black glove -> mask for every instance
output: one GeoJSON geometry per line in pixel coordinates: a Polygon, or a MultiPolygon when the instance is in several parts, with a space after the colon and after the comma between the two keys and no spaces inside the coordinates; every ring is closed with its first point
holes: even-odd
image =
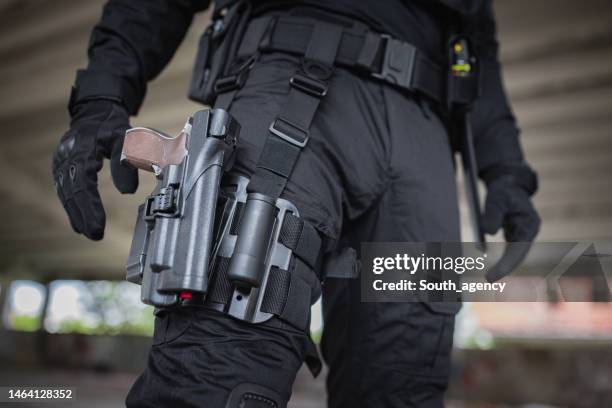
{"type": "Polygon", "coordinates": [[[539,216],[532,204],[530,197],[531,192],[523,186],[517,183],[514,176],[509,175],[496,178],[488,183],[487,194],[484,213],[481,219],[481,224],[485,233],[494,234],[503,226],[506,242],[528,242],[533,241],[539,230],[541,221],[539,216]]]}
{"type": "Polygon", "coordinates": [[[106,217],[97,186],[97,173],[102,167],[104,158],[111,159],[111,173],[114,184],[121,193],[134,193],[138,185],[138,175],[136,169],[122,165],[120,159],[125,132],[129,127],[129,116],[125,108],[119,103],[111,100],[99,99],[79,103],[71,109],[72,118],[69,130],[62,138],[53,158],[52,171],[58,195],[68,215],[73,229],[93,240],[99,240],[103,237],[106,217]]]}

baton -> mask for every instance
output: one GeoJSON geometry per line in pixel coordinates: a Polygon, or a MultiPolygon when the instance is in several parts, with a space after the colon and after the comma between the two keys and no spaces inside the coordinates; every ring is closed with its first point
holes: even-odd
{"type": "MultiPolygon", "coordinates": [[[[455,106],[457,131],[459,136],[466,195],[470,212],[471,228],[476,241],[476,247],[483,252],[487,251],[486,239],[480,221],[480,217],[482,212],[479,197],[477,177],[478,170],[470,117],[471,106],[478,93],[477,81],[472,81],[477,75],[477,62],[475,57],[472,53],[468,39],[459,35],[451,41],[450,55],[451,59],[451,83],[459,84],[463,81],[470,81],[476,87],[468,88],[473,91],[451,100],[455,106]]],[[[531,247],[532,242],[522,242],[507,244],[501,259],[486,273],[487,281],[494,282],[508,275],[522,263],[531,247]]],[[[453,96],[458,97],[454,92],[456,87],[451,87],[453,96]]],[[[467,89],[457,85],[457,89],[467,89]]]]}

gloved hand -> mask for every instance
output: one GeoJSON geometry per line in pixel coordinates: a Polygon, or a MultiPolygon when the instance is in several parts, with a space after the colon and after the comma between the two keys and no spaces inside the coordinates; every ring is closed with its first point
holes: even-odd
{"type": "Polygon", "coordinates": [[[136,191],[138,184],[137,170],[121,164],[120,159],[125,132],[129,127],[129,114],[121,104],[112,100],[100,99],[82,102],[71,109],[72,118],[70,128],[62,138],[53,157],[52,170],[58,195],[69,217],[72,228],[76,231],[93,240],[99,240],[103,238],[106,217],[97,186],[97,173],[102,167],[104,158],[109,158],[111,162],[111,173],[114,184],[121,193],[132,193],[136,191]]]}
{"type": "Polygon", "coordinates": [[[501,176],[488,183],[487,194],[485,205],[484,213],[481,218],[481,225],[485,233],[490,234],[495,234],[499,229],[503,227],[506,241],[511,242],[528,242],[533,241],[539,230],[541,222],[540,218],[532,204],[529,192],[523,187],[516,183],[513,176],[501,176]]]}

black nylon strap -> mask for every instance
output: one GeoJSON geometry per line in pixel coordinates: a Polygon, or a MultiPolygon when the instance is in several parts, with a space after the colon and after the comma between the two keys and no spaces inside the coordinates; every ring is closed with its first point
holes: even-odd
{"type": "Polygon", "coordinates": [[[267,313],[271,313],[300,329],[306,330],[309,321],[310,307],[312,299],[312,288],[309,283],[302,278],[304,271],[298,271],[297,268],[308,268],[300,262],[295,262],[292,272],[282,269],[276,268],[272,268],[269,275],[266,290],[261,306],[261,310],[267,313]]]}
{"type": "Polygon", "coordinates": [[[304,224],[301,219],[290,214],[287,214],[285,218],[279,234],[279,241],[292,250],[296,247],[302,233],[304,224]]]}
{"type": "Polygon", "coordinates": [[[270,126],[270,134],[265,143],[255,171],[248,185],[248,191],[261,193],[277,199],[284,189],[302,149],[308,142],[309,130],[319,105],[321,99],[327,91],[327,81],[331,75],[342,34],[342,27],[327,23],[316,23],[312,28],[307,46],[304,50],[304,60],[300,70],[290,80],[292,85],[284,109],[270,126]]]}
{"type": "MultiPolygon", "coordinates": [[[[387,48],[391,44],[402,43],[381,34],[365,30],[360,26],[354,29],[343,28],[340,41],[340,45],[334,62],[338,65],[372,74],[379,74],[384,71],[385,53],[395,51],[387,48]]],[[[306,55],[316,22],[307,18],[291,16],[282,16],[277,18],[269,39],[264,43],[260,44],[260,51],[265,52],[279,51],[297,55],[306,55]]],[[[413,63],[411,83],[405,84],[399,83],[391,78],[380,78],[394,86],[411,91],[419,92],[439,103],[444,101],[445,83],[446,79],[443,67],[417,50],[413,63]]],[[[256,19],[250,24],[256,24],[256,19]]]]}
{"type": "MultiPolygon", "coordinates": [[[[310,266],[297,257],[293,257],[288,270],[281,269],[275,266],[271,267],[261,303],[261,311],[273,314],[300,329],[306,330],[310,311],[310,306],[319,296],[321,292],[313,290],[317,286],[315,277],[310,266]]],[[[207,301],[227,305],[230,301],[234,287],[227,275],[230,259],[225,257],[219,257],[217,265],[215,266],[214,281],[207,295],[207,301]]],[[[293,240],[299,243],[299,237],[293,240]]]]}
{"type": "MultiPolygon", "coordinates": [[[[319,296],[321,292],[313,290],[316,285],[316,279],[310,267],[298,258],[293,258],[288,271],[274,266],[270,270],[265,290],[261,304],[261,311],[275,315],[298,328],[306,331],[310,310],[310,306],[319,296]]],[[[233,286],[227,275],[230,258],[221,257],[215,269],[214,283],[207,296],[207,301],[227,305],[232,297],[233,286]]]]}
{"type": "Polygon", "coordinates": [[[442,78],[444,78],[444,72],[440,66],[424,56],[421,52],[417,52],[413,75],[414,89],[429,97],[437,102],[441,102],[444,90],[444,86],[442,78]]]}
{"type": "Polygon", "coordinates": [[[309,40],[305,55],[306,61],[315,61],[327,66],[331,66],[334,64],[342,34],[342,28],[338,26],[326,23],[316,23],[312,30],[312,34],[309,40]]]}
{"type": "Polygon", "coordinates": [[[299,277],[294,270],[291,274],[291,280],[287,297],[287,301],[283,310],[279,317],[291,323],[302,330],[307,330],[309,320],[311,301],[312,290],[310,285],[299,277]]]}
{"type": "MultiPolygon", "coordinates": [[[[364,67],[375,67],[381,64],[382,58],[382,54],[383,48],[381,44],[383,38],[379,35],[372,32],[367,32],[364,37],[364,40],[354,65],[364,67]]],[[[350,52],[345,52],[345,54],[350,54],[350,52]]],[[[342,54],[341,50],[340,54],[342,54]]]]}
{"type": "Polygon", "coordinates": [[[239,89],[234,89],[234,90],[226,92],[221,93],[217,96],[215,100],[214,107],[218,109],[229,110],[230,106],[233,101],[238,90],[239,89]]]}
{"type": "Polygon", "coordinates": [[[317,261],[321,247],[321,239],[317,231],[311,224],[296,216],[289,214],[285,218],[279,236],[279,241],[293,251],[293,254],[299,258],[308,265],[310,269],[316,270],[317,261]]]}
{"type": "Polygon", "coordinates": [[[272,16],[266,16],[252,20],[248,25],[239,48],[236,56],[239,60],[247,58],[257,53],[258,49],[266,44],[265,39],[272,27],[273,20],[274,20],[272,16]]]}
{"type": "Polygon", "coordinates": [[[238,91],[244,84],[247,75],[253,62],[257,59],[259,47],[267,43],[265,39],[268,35],[274,19],[270,16],[254,19],[248,25],[236,53],[235,61],[243,61],[243,65],[236,70],[232,76],[218,78],[215,86],[219,88],[217,97],[214,106],[228,111],[238,91]],[[224,82],[230,87],[229,90],[224,90],[224,82]]]}
{"type": "Polygon", "coordinates": [[[288,298],[291,279],[291,272],[276,267],[272,267],[268,279],[265,294],[261,304],[261,310],[267,313],[271,313],[280,316],[282,313],[288,298]]]}

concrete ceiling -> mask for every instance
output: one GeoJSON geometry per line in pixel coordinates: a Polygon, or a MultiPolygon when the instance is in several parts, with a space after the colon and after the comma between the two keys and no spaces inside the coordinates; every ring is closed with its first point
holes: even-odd
{"type": "MultiPolygon", "coordinates": [[[[28,273],[53,277],[121,277],[129,246],[136,208],[152,187],[152,176],[141,174],[141,188],[135,196],[122,196],[112,188],[107,167],[101,175],[101,191],[108,214],[106,239],[95,243],[73,233],[53,190],[50,172],[51,153],[68,123],[66,105],[75,70],[84,66],[89,31],[100,16],[102,1],[20,0],[0,2],[0,127],[5,135],[0,140],[0,250],[1,271],[21,276],[28,273]]],[[[544,220],[539,240],[563,240],[612,238],[612,56],[612,2],[605,0],[574,1],[570,0],[504,0],[496,2],[506,84],[523,132],[522,138],[527,157],[541,175],[541,188],[535,200],[544,220]]],[[[168,68],[150,86],[146,103],[131,124],[155,127],[173,133],[179,129],[188,114],[198,109],[198,105],[187,101],[185,94],[198,37],[209,16],[204,13],[197,17],[186,39],[168,68]]]]}

